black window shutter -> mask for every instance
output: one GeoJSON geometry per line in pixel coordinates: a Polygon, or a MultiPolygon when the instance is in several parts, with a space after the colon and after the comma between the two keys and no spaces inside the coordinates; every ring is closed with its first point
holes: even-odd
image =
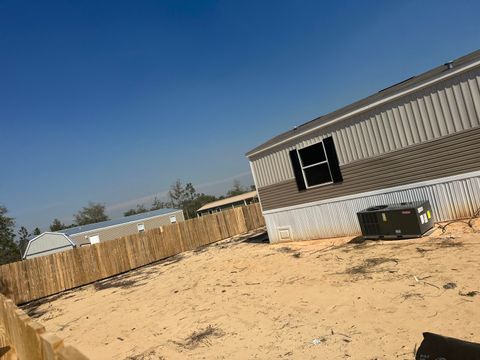
{"type": "Polygon", "coordinates": [[[306,190],[306,187],[298,155],[297,151],[295,149],[290,151],[290,157],[296,181],[297,187],[299,191],[303,191],[306,190]]]}
{"type": "Polygon", "coordinates": [[[332,177],[332,181],[335,183],[344,181],[341,173],[338,159],[333,139],[332,137],[323,138],[323,142],[326,153],[326,155],[329,164],[332,177]]]}

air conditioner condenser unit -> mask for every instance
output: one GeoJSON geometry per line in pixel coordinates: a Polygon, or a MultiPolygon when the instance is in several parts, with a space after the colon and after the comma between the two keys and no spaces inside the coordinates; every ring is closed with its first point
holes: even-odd
{"type": "Polygon", "coordinates": [[[432,210],[429,201],[418,201],[414,202],[408,202],[397,204],[385,205],[381,205],[368,208],[357,213],[362,233],[365,238],[378,239],[395,239],[420,237],[433,227],[434,224],[432,210]]]}

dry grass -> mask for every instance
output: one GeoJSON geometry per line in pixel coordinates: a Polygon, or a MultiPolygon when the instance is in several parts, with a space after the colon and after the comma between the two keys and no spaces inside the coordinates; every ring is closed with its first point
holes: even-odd
{"type": "Polygon", "coordinates": [[[402,300],[403,299],[402,303],[403,302],[412,298],[416,298],[421,300],[424,299],[424,295],[423,295],[419,293],[413,292],[408,292],[410,293],[405,293],[401,295],[402,300]]]}
{"type": "MultiPolygon", "coordinates": [[[[383,264],[392,262],[396,264],[398,264],[398,259],[394,258],[379,257],[377,258],[373,258],[365,259],[363,263],[360,265],[354,266],[349,268],[344,272],[347,274],[365,274],[373,271],[372,270],[372,269],[378,266],[383,264]]],[[[385,271],[387,270],[382,270],[385,271]]]]}
{"type": "Polygon", "coordinates": [[[114,279],[110,279],[102,281],[101,281],[94,283],[94,286],[97,291],[113,288],[128,289],[138,285],[136,280],[130,279],[126,280],[114,279]]]}
{"type": "Polygon", "coordinates": [[[144,352],[143,353],[126,357],[125,360],[163,360],[166,359],[162,356],[158,354],[157,354],[155,350],[148,350],[144,352]]]}
{"type": "Polygon", "coordinates": [[[191,350],[197,347],[202,344],[207,345],[211,344],[208,338],[214,337],[218,338],[224,336],[224,332],[220,329],[209,324],[206,328],[196,331],[192,332],[184,341],[180,342],[174,342],[178,345],[184,348],[191,350]]]}
{"type": "Polygon", "coordinates": [[[449,238],[444,238],[443,240],[442,238],[440,243],[438,243],[438,248],[452,248],[463,247],[463,243],[459,241],[454,241],[455,238],[451,237],[449,238]]]}
{"type": "Polygon", "coordinates": [[[295,258],[299,258],[302,256],[301,252],[298,251],[287,246],[283,246],[276,249],[277,252],[288,254],[292,254],[290,255],[295,258]]]}
{"type": "Polygon", "coordinates": [[[291,253],[295,253],[295,250],[294,250],[290,247],[285,246],[283,247],[278,248],[275,250],[281,253],[285,253],[289,254],[291,253]]]}
{"type": "Polygon", "coordinates": [[[456,284],[452,282],[449,282],[445,284],[444,283],[443,288],[446,290],[453,289],[457,287],[457,285],[456,284]]]}
{"type": "Polygon", "coordinates": [[[480,295],[480,291],[468,291],[470,292],[462,293],[464,292],[459,292],[460,297],[461,296],[474,297],[477,295],[480,295]]]}

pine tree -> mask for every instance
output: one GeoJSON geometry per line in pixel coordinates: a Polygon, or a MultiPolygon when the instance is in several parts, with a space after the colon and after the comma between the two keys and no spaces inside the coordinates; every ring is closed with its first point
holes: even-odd
{"type": "Polygon", "coordinates": [[[168,195],[173,206],[174,207],[180,208],[182,207],[185,195],[185,189],[182,183],[178,178],[175,183],[171,185],[168,195]]]}
{"type": "Polygon", "coordinates": [[[234,180],[232,188],[227,192],[227,197],[230,197],[239,195],[244,193],[248,191],[246,187],[245,189],[241,184],[239,180],[234,180]]]}
{"type": "Polygon", "coordinates": [[[18,232],[19,239],[18,242],[19,252],[22,257],[25,252],[26,248],[28,244],[29,238],[31,235],[28,231],[24,226],[21,226],[18,232]]]}
{"type": "Polygon", "coordinates": [[[75,223],[78,225],[84,225],[109,220],[108,216],[105,213],[105,205],[98,203],[89,202],[88,206],[82,208],[78,213],[74,215],[75,217],[75,223]]]}
{"type": "Polygon", "coordinates": [[[55,232],[66,228],[65,224],[62,223],[59,219],[55,218],[50,226],[50,231],[55,232]]]}
{"type": "Polygon", "coordinates": [[[15,235],[14,230],[15,222],[13,218],[7,216],[8,211],[6,207],[0,205],[0,265],[20,260],[20,251],[17,244],[15,242],[15,235]]]}

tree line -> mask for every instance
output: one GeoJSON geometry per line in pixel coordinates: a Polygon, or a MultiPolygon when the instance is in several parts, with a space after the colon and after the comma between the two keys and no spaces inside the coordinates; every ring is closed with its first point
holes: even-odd
{"type": "Polygon", "coordinates": [[[84,207],[75,214],[73,222],[71,224],[67,225],[61,222],[59,219],[55,218],[50,226],[50,231],[53,232],[70,228],[109,220],[109,218],[105,212],[105,205],[100,203],[90,202],[84,207]]]}
{"type": "MultiPolygon", "coordinates": [[[[156,196],[150,207],[140,204],[124,213],[124,217],[164,208],[175,208],[182,209],[186,218],[194,218],[198,209],[208,203],[228,197],[239,195],[249,191],[256,190],[254,186],[244,186],[237,180],[234,181],[231,189],[227,191],[226,195],[217,197],[215,196],[197,192],[192,183],[183,184],[181,180],[177,180],[171,186],[165,201],[160,200],[156,196]]],[[[15,219],[9,216],[7,207],[0,205],[0,265],[20,260],[26,249],[29,239],[41,233],[40,229],[37,227],[30,233],[26,227],[21,226],[15,234],[15,219]]],[[[53,232],[84,225],[110,220],[105,211],[105,205],[100,203],[90,202],[73,216],[73,220],[71,224],[65,224],[57,218],[53,220],[49,228],[53,232]]]]}
{"type": "Polygon", "coordinates": [[[182,209],[187,219],[196,217],[196,211],[205,204],[228,197],[239,195],[249,191],[255,190],[255,185],[243,186],[238,180],[234,180],[232,188],[228,190],[225,196],[216,196],[197,192],[192,183],[183,184],[181,180],[176,180],[171,186],[167,194],[167,201],[161,201],[156,196],[150,208],[140,203],[135,207],[124,212],[124,216],[129,216],[159,209],[166,208],[175,208],[182,209]]]}

